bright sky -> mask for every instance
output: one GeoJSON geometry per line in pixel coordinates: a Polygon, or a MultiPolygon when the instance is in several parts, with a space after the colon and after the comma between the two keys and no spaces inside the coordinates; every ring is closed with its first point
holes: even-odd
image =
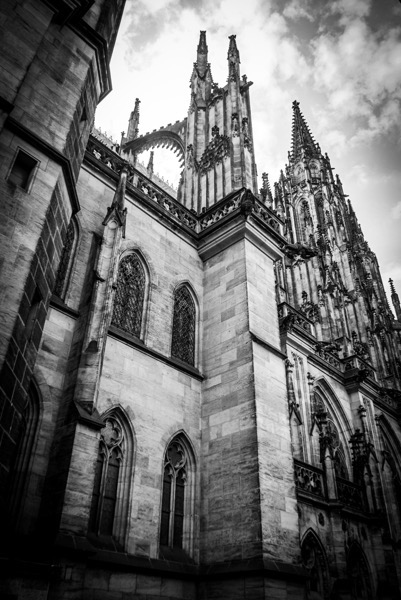
{"type": "MultiPolygon", "coordinates": [[[[401,3],[396,0],[186,0],[128,0],[111,62],[113,90],[99,106],[95,124],[119,142],[121,131],[127,131],[128,119],[137,97],[141,100],[139,134],[144,133],[184,118],[187,114],[190,100],[189,82],[201,29],[207,31],[208,56],[215,84],[225,85],[228,72],[227,64],[228,36],[235,33],[241,60],[241,73],[254,83],[250,90],[255,151],[260,185],[262,172],[268,172],[272,187],[286,162],[291,143],[292,101],[296,99],[316,140],[328,155],[353,205],[368,243],[378,258],[386,291],[391,276],[401,297],[401,3]]],[[[155,171],[176,185],[179,178],[178,159],[166,150],[155,150],[155,171]]],[[[139,158],[147,165],[148,153],[139,158]]]]}

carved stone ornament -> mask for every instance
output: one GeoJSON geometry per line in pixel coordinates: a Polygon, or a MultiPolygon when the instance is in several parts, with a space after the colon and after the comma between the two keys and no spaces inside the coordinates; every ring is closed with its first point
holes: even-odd
{"type": "Polygon", "coordinates": [[[208,145],[203,153],[201,158],[199,162],[199,170],[203,173],[205,173],[216,165],[224,159],[224,157],[228,155],[230,146],[230,142],[228,137],[224,135],[218,133],[213,136],[212,141],[208,145]]]}

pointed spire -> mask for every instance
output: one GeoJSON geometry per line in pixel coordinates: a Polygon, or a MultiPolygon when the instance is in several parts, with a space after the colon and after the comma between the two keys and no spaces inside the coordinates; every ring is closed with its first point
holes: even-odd
{"type": "Polygon", "coordinates": [[[239,70],[240,58],[238,49],[236,43],[236,35],[229,36],[230,44],[229,42],[228,57],[229,74],[228,79],[233,80],[239,79],[239,70]]]}
{"type": "Polygon", "coordinates": [[[391,297],[392,301],[396,314],[397,320],[401,322],[401,306],[399,297],[395,289],[394,284],[392,279],[390,277],[389,281],[391,293],[391,297]]]}
{"type": "Polygon", "coordinates": [[[320,156],[320,151],[312,135],[303,115],[300,110],[298,101],[294,101],[292,105],[293,109],[292,136],[292,149],[291,158],[293,162],[298,162],[302,157],[302,149],[308,157],[316,156],[320,156]]]}
{"type": "Polygon", "coordinates": [[[150,153],[147,169],[149,175],[153,175],[154,171],[154,152],[153,149],[150,153]]]}
{"type": "Polygon", "coordinates": [[[198,72],[201,77],[204,77],[208,66],[208,48],[206,42],[206,31],[200,31],[200,36],[199,43],[197,49],[197,58],[196,65],[198,72]]]}
{"type": "Polygon", "coordinates": [[[138,137],[139,116],[139,108],[140,100],[136,97],[134,110],[131,113],[128,125],[127,137],[126,141],[132,141],[138,137]]]}

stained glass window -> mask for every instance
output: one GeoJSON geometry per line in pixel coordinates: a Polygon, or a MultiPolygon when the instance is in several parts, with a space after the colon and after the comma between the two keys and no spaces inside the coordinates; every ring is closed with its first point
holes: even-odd
{"type": "Polygon", "coordinates": [[[196,313],[194,301],[191,294],[186,286],[182,286],[175,292],[174,302],[172,344],[171,355],[189,364],[194,365],[195,359],[195,327],[196,313]]]}
{"type": "Polygon", "coordinates": [[[106,418],[106,426],[102,430],[97,463],[96,467],[89,526],[89,529],[98,535],[104,535],[111,536],[113,533],[113,529],[117,499],[117,490],[121,464],[124,453],[124,433],[118,421],[112,417],[106,418]]]}
{"type": "Polygon", "coordinates": [[[74,221],[71,220],[67,229],[66,237],[64,247],[61,256],[59,267],[57,272],[54,290],[54,294],[60,298],[64,299],[72,264],[73,257],[74,243],[76,237],[74,221]]]}
{"type": "Polygon", "coordinates": [[[187,476],[187,457],[183,446],[179,440],[174,440],[169,446],[165,455],[163,485],[162,505],[162,509],[160,533],[160,542],[161,546],[169,546],[175,548],[183,548],[184,515],[185,493],[185,488],[187,476]]]}
{"type": "Polygon", "coordinates": [[[146,279],[145,272],[139,257],[134,253],[124,257],[120,262],[118,272],[112,320],[112,324],[121,329],[140,338],[143,311],[146,279]]]}

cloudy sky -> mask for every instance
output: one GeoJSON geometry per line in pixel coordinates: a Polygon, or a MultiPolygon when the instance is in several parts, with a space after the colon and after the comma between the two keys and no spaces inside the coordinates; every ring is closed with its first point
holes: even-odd
{"type": "MultiPolygon", "coordinates": [[[[315,138],[330,158],[350,198],[371,248],[378,256],[386,289],[388,278],[392,276],[401,297],[401,3],[397,0],[179,0],[128,0],[111,64],[113,90],[97,109],[96,124],[118,141],[126,126],[137,96],[140,100],[140,134],[185,118],[190,100],[189,80],[195,59],[200,30],[206,30],[213,80],[222,86],[226,84],[228,36],[236,33],[242,71],[254,85],[250,89],[256,159],[259,176],[266,170],[273,184],[286,162],[291,143],[292,100],[297,100],[315,138]]],[[[162,156],[168,151],[155,151],[155,171],[176,184],[179,177],[179,165],[175,155],[162,156]]],[[[143,154],[143,162],[147,164],[147,154],[143,154]]]]}

